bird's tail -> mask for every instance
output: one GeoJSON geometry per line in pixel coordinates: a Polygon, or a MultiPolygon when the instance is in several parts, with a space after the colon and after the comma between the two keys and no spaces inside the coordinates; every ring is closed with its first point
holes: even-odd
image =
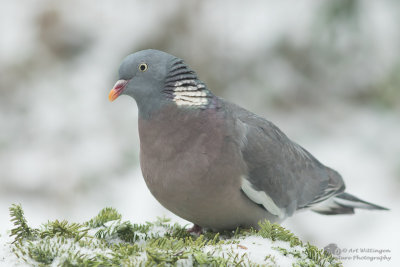
{"type": "Polygon", "coordinates": [[[311,208],[312,211],[322,214],[326,215],[347,214],[354,214],[354,209],[359,208],[357,209],[380,210],[389,210],[387,208],[370,203],[371,202],[364,201],[350,194],[346,193],[342,193],[331,198],[311,208]]]}

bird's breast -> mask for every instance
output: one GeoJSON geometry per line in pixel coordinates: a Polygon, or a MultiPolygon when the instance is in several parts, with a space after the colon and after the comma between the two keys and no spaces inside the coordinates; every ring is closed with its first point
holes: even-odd
{"type": "Polygon", "coordinates": [[[230,187],[238,187],[241,166],[235,166],[235,158],[237,146],[230,140],[231,133],[225,122],[224,114],[208,110],[193,112],[187,112],[163,112],[150,120],[139,120],[140,150],[140,159],[142,172],[147,185],[154,196],[166,207],[178,215],[190,214],[199,205],[207,205],[207,195],[214,198],[210,205],[215,205],[215,196],[228,199],[227,193],[230,187]]]}
{"type": "Polygon", "coordinates": [[[139,120],[140,149],[141,165],[146,181],[151,182],[163,183],[186,176],[186,180],[194,176],[198,179],[207,173],[213,161],[217,160],[220,156],[225,144],[227,134],[220,114],[206,110],[196,112],[189,109],[187,112],[175,112],[167,110],[154,117],[150,120],[139,120]]]}

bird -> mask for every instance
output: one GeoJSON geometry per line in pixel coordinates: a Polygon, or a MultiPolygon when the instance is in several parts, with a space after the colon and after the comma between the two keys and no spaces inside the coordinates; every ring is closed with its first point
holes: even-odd
{"type": "Polygon", "coordinates": [[[303,209],[326,215],[345,214],[353,214],[355,209],[382,210],[388,209],[360,199],[346,192],[344,181],[338,172],[324,165],[305,149],[290,139],[272,122],[220,97],[216,96],[189,66],[181,59],[165,52],[153,49],[147,49],[128,55],[122,62],[119,69],[119,79],[108,95],[110,102],[122,95],[127,95],[135,99],[138,109],[138,127],[140,143],[140,167],[146,184],[153,196],[167,209],[178,216],[193,223],[189,231],[197,233],[207,229],[214,231],[234,230],[238,227],[259,229],[259,221],[267,220],[273,223],[279,223],[303,209]]]}

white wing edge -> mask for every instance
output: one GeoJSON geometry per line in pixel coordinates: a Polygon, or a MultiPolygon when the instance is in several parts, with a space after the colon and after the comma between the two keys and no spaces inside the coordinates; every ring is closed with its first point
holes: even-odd
{"type": "Polygon", "coordinates": [[[254,188],[249,180],[244,177],[242,177],[242,183],[241,188],[247,197],[254,202],[263,206],[266,210],[272,214],[277,216],[281,219],[285,218],[285,212],[275,204],[273,200],[263,191],[258,191],[254,188]]]}

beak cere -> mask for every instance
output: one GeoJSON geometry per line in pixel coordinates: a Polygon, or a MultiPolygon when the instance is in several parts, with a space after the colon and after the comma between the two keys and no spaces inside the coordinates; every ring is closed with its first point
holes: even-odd
{"type": "Polygon", "coordinates": [[[109,101],[113,101],[121,94],[125,87],[128,82],[127,80],[118,80],[112,89],[109,94],[109,101]]]}

